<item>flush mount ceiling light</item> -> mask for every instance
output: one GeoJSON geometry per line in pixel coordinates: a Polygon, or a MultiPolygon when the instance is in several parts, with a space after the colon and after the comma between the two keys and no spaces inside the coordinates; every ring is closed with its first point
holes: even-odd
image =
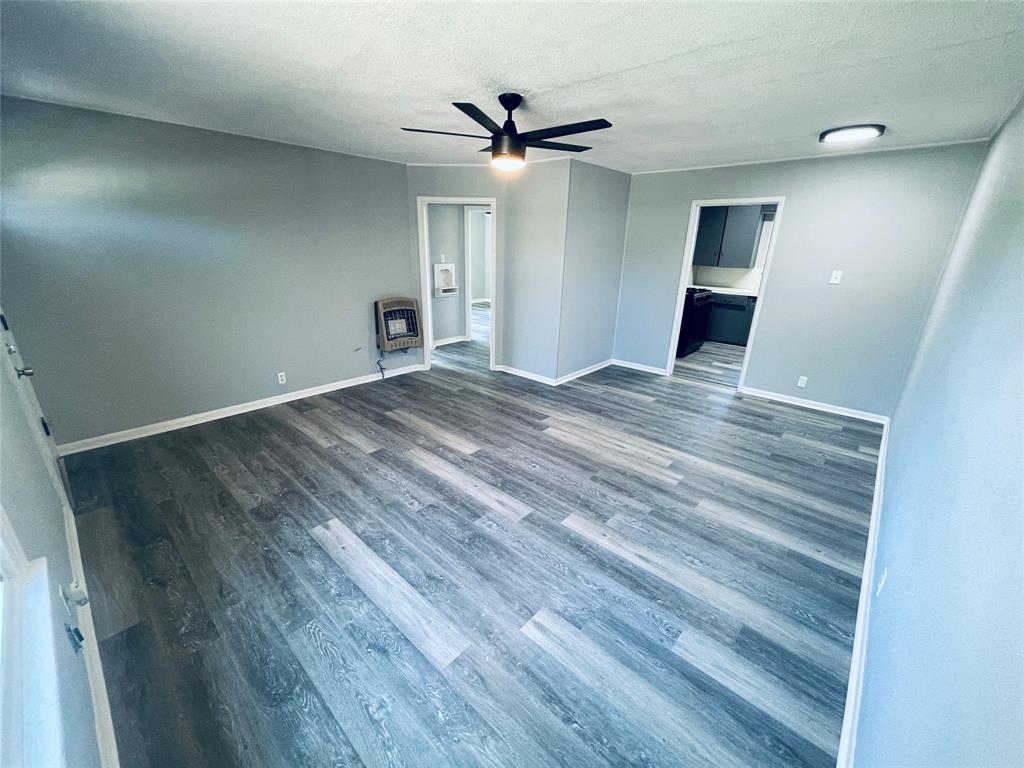
{"type": "Polygon", "coordinates": [[[880,124],[862,124],[833,128],[822,132],[819,136],[819,143],[830,144],[859,142],[878,138],[884,134],[887,126],[880,124]]]}
{"type": "Polygon", "coordinates": [[[500,126],[472,103],[453,103],[453,105],[489,132],[488,136],[410,128],[401,128],[406,131],[477,138],[490,139],[491,144],[479,151],[491,152],[491,164],[501,171],[513,171],[521,169],[525,164],[526,147],[573,152],[587,151],[591,147],[548,141],[548,139],[577,134],[611,127],[611,123],[603,119],[593,120],[519,133],[512,118],[512,112],[521,105],[523,98],[519,93],[503,93],[497,99],[507,114],[507,120],[500,126]]]}

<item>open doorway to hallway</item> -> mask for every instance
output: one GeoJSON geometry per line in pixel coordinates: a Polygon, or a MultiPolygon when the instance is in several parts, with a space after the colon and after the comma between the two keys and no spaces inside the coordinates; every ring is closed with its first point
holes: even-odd
{"type": "Polygon", "coordinates": [[[421,266],[421,295],[426,363],[430,363],[432,353],[438,348],[471,343],[489,362],[489,368],[495,368],[495,350],[491,338],[496,338],[499,325],[498,290],[496,270],[496,201],[492,198],[456,198],[418,197],[417,202],[421,266]]]}

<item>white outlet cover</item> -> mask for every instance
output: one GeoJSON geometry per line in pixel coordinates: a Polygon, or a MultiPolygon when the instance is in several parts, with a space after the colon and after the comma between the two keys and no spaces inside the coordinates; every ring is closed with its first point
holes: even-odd
{"type": "Polygon", "coordinates": [[[807,376],[800,376],[797,381],[797,387],[802,388],[806,386],[808,380],[807,376]]]}
{"type": "Polygon", "coordinates": [[[283,371],[277,373],[277,378],[279,383],[282,384],[286,383],[286,373],[283,371]]]}
{"type": "Polygon", "coordinates": [[[843,273],[841,269],[832,271],[829,283],[832,285],[839,285],[841,282],[843,273]]]}

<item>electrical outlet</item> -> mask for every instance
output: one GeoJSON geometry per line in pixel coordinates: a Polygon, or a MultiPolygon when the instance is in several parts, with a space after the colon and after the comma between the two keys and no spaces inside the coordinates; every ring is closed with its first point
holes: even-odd
{"type": "Polygon", "coordinates": [[[805,388],[808,380],[808,376],[800,376],[797,381],[797,388],[805,388]]]}
{"type": "Polygon", "coordinates": [[[286,377],[286,372],[281,371],[277,373],[277,379],[279,384],[285,384],[287,380],[286,377]]]}
{"type": "Polygon", "coordinates": [[[832,271],[829,283],[832,285],[839,285],[841,282],[843,273],[841,269],[832,271]]]}

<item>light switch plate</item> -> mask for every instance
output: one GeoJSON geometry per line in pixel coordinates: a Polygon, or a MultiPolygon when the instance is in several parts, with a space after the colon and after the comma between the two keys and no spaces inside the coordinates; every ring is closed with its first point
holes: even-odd
{"type": "Polygon", "coordinates": [[[841,269],[832,271],[829,283],[832,285],[840,285],[843,273],[841,269]]]}

